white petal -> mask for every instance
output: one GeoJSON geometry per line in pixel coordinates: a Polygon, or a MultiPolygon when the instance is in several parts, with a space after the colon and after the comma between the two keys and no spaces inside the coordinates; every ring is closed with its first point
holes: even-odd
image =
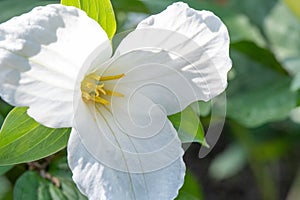
{"type": "Polygon", "coordinates": [[[205,67],[210,64],[210,60],[207,60],[197,66],[204,68],[200,70],[197,69],[183,57],[164,51],[149,51],[135,50],[117,57],[108,66],[104,74],[119,74],[124,73],[125,77],[119,80],[115,86],[115,90],[120,90],[119,87],[129,87],[132,93],[138,92],[151,99],[154,103],[162,106],[165,110],[167,115],[171,115],[180,111],[193,102],[200,100],[208,100],[225,89],[225,86],[220,87],[220,80],[214,72],[210,73],[210,69],[205,67]]]}
{"type": "MultiPolygon", "coordinates": [[[[117,63],[112,64],[111,68],[116,68],[121,72],[126,73],[131,72],[131,76],[139,77],[139,82],[133,84],[142,85],[142,78],[145,78],[145,84],[149,85],[150,79],[165,79],[163,87],[158,87],[149,89],[143,93],[149,97],[155,102],[164,105],[169,115],[183,109],[186,105],[179,109],[175,104],[169,101],[171,98],[164,98],[165,89],[170,87],[173,88],[177,78],[181,76],[190,86],[193,92],[188,92],[194,98],[193,101],[200,100],[208,100],[223,92],[227,85],[227,73],[231,67],[231,61],[229,57],[229,38],[227,29],[220,19],[210,12],[206,11],[197,11],[188,7],[186,3],[175,3],[158,15],[151,16],[139,24],[136,30],[129,34],[121,43],[116,51],[115,59],[117,63]],[[158,65],[161,63],[164,67],[160,73],[158,65]],[[152,51],[152,55],[145,53],[145,51],[152,51]],[[158,66],[153,70],[153,64],[158,66]],[[158,100],[158,95],[163,97],[158,100]],[[178,74],[173,77],[172,74],[178,74]],[[138,51],[142,52],[139,55],[138,51]],[[166,72],[167,67],[169,72],[166,72]]],[[[193,98],[181,96],[187,94],[187,92],[180,94],[171,90],[181,103],[181,98],[193,98]]],[[[180,90],[190,90],[182,85],[180,90]]],[[[160,81],[153,80],[154,83],[161,84],[160,81]]],[[[180,81],[178,80],[176,85],[180,86],[180,81]]],[[[187,101],[180,104],[189,103],[187,101]]]]}
{"type": "Polygon", "coordinates": [[[111,50],[108,39],[105,33],[99,25],[82,11],[73,7],[68,7],[60,5],[49,5],[44,7],[37,7],[28,13],[12,19],[0,25],[0,96],[9,103],[15,106],[29,106],[28,114],[36,120],[44,125],[51,127],[69,127],[72,125],[73,113],[73,96],[75,84],[78,72],[83,66],[88,56],[96,49],[102,53],[98,53],[103,62],[111,56],[111,50]]]}
{"type": "Polygon", "coordinates": [[[112,168],[122,171],[129,171],[133,173],[150,172],[168,166],[183,155],[181,144],[176,131],[162,110],[147,98],[139,94],[135,94],[131,96],[125,94],[126,90],[120,90],[126,97],[114,97],[111,101],[111,107],[100,104],[85,103],[79,97],[79,102],[76,103],[77,106],[74,123],[74,127],[78,133],[85,147],[94,157],[102,163],[112,168]]]}
{"type": "Polygon", "coordinates": [[[85,148],[75,130],[73,130],[68,145],[68,159],[69,165],[73,173],[73,179],[82,193],[88,196],[90,200],[112,200],[116,199],[129,200],[152,200],[156,199],[163,200],[169,200],[173,199],[177,196],[179,188],[182,186],[184,180],[185,166],[182,158],[179,158],[170,165],[162,169],[156,171],[144,173],[134,173],[122,172],[104,165],[93,157],[85,148]]]}

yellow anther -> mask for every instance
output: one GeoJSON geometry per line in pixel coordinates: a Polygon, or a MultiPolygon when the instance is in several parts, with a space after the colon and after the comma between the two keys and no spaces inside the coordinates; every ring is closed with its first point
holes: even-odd
{"type": "Polygon", "coordinates": [[[94,73],[91,73],[85,77],[81,84],[82,96],[82,97],[85,102],[89,102],[91,101],[105,105],[109,105],[111,103],[102,96],[109,96],[124,97],[124,95],[118,92],[113,91],[111,90],[107,90],[104,88],[105,84],[104,85],[103,81],[116,80],[121,78],[125,76],[125,74],[123,74],[112,76],[104,76],[102,77],[94,73]]]}

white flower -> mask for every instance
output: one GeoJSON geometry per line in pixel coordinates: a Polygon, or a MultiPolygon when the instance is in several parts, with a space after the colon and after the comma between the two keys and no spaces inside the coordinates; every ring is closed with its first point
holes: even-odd
{"type": "Polygon", "coordinates": [[[215,15],[207,11],[197,11],[182,3],[175,3],[159,14],[151,16],[140,23],[137,28],[123,40],[112,57],[112,49],[111,44],[102,28],[82,11],[73,7],[58,5],[51,5],[36,8],[28,13],[10,20],[0,25],[0,94],[3,99],[14,106],[29,106],[28,114],[41,124],[52,128],[73,127],[68,145],[68,161],[73,174],[73,178],[80,190],[91,199],[139,199],[157,199],[161,200],[174,199],[183,183],[185,168],[182,158],[183,152],[177,133],[166,116],[179,112],[194,101],[211,99],[225,90],[227,83],[227,73],[231,67],[229,55],[229,39],[226,27],[215,15]]]}

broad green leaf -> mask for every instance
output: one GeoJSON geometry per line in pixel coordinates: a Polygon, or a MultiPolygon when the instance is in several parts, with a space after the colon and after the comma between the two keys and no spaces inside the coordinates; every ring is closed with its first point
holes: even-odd
{"type": "Polygon", "coordinates": [[[219,153],[215,159],[213,160],[209,168],[209,173],[214,179],[221,180],[232,177],[233,176],[240,172],[246,164],[247,162],[247,155],[245,149],[238,145],[233,145],[225,149],[225,151],[220,154],[219,153]]]}
{"type": "Polygon", "coordinates": [[[14,166],[0,166],[0,176],[4,174],[12,168],[14,166]]]}
{"type": "Polygon", "coordinates": [[[68,180],[72,181],[72,173],[69,168],[67,161],[67,157],[66,156],[62,156],[64,157],[55,160],[50,163],[48,171],[50,174],[56,177],[59,177],[68,180]]]}
{"type": "Polygon", "coordinates": [[[1,97],[0,100],[0,116],[1,114],[4,118],[10,111],[10,109],[11,111],[13,107],[5,102],[1,100],[1,97]]]}
{"type": "Polygon", "coordinates": [[[300,18],[300,1],[298,0],[284,0],[284,1],[287,5],[294,13],[294,14],[298,16],[299,20],[300,18]]]}
{"type": "Polygon", "coordinates": [[[246,40],[254,42],[260,46],[265,46],[266,44],[264,37],[262,35],[257,27],[251,23],[249,19],[245,14],[238,13],[232,12],[234,13],[228,14],[220,18],[224,21],[224,22],[228,29],[231,43],[236,42],[242,41],[246,40]]]}
{"type": "Polygon", "coordinates": [[[211,111],[211,102],[209,101],[210,102],[199,101],[198,104],[199,106],[200,116],[208,116],[211,111]]]}
{"type": "Polygon", "coordinates": [[[86,200],[86,197],[81,194],[76,187],[72,179],[72,173],[68,166],[67,159],[66,155],[57,159],[50,163],[48,171],[52,176],[59,178],[61,185],[61,191],[66,198],[72,200],[74,199],[79,200],[86,200]]]}
{"type": "Polygon", "coordinates": [[[256,25],[262,32],[264,24],[264,19],[265,19],[276,4],[277,2],[282,0],[247,0],[243,1],[239,0],[229,0],[228,2],[230,5],[231,9],[235,10],[247,16],[252,24],[256,25]]]}
{"type": "Polygon", "coordinates": [[[48,156],[66,147],[68,138],[69,137],[70,129],[53,129],[45,127],[41,125],[27,115],[27,108],[21,107],[12,110],[9,114],[5,120],[0,133],[0,165],[9,165],[31,161],[43,158],[48,156]]]}
{"type": "Polygon", "coordinates": [[[232,8],[248,16],[249,20],[259,28],[262,33],[266,38],[273,52],[286,69],[295,68],[299,69],[300,59],[300,39],[299,41],[300,33],[300,20],[296,18],[296,17],[282,0],[263,0],[265,1],[257,0],[246,1],[234,0],[229,0],[232,8]]]}
{"type": "Polygon", "coordinates": [[[59,188],[49,181],[45,179],[40,176],[35,172],[31,171],[26,171],[17,181],[14,190],[14,196],[16,200],[57,200],[87,200],[78,190],[75,185],[72,181],[57,177],[59,178],[60,186],[59,188]]]}
{"type": "Polygon", "coordinates": [[[190,106],[193,110],[198,116],[204,116],[204,117],[209,115],[211,111],[211,102],[197,101],[199,102],[195,102],[190,105],[190,106]]]}
{"type": "Polygon", "coordinates": [[[291,111],[290,116],[291,121],[293,121],[295,123],[300,124],[300,107],[299,106],[297,107],[291,111]]]}
{"type": "MultiPolygon", "coordinates": [[[[270,13],[270,15],[266,18],[265,23],[265,30],[268,37],[276,55],[283,65],[289,72],[295,76],[294,81],[293,79],[292,89],[296,90],[300,89],[300,39],[299,41],[300,35],[300,20],[295,17],[290,11],[285,4],[279,1],[270,13]]],[[[291,3],[293,1],[288,1],[291,3]]],[[[298,7],[294,9],[299,9],[298,7]]]]}
{"type": "Polygon", "coordinates": [[[13,199],[12,194],[12,185],[8,179],[4,176],[0,176],[0,200],[11,200],[13,199]]]}
{"type": "Polygon", "coordinates": [[[295,91],[300,89],[300,70],[294,77],[292,84],[291,89],[295,91]]]}
{"type": "Polygon", "coordinates": [[[299,5],[299,1],[295,0],[285,0],[285,4],[283,0],[267,0],[263,1],[259,0],[244,1],[236,0],[230,0],[231,7],[248,16],[251,22],[258,26],[261,31],[266,38],[273,52],[277,59],[281,62],[282,66],[292,74],[297,76],[294,81],[293,86],[294,91],[299,88],[300,64],[300,20],[292,13],[288,7],[293,5],[293,9],[300,9],[295,4],[299,5]]]}
{"type": "Polygon", "coordinates": [[[98,22],[105,31],[110,39],[112,39],[116,31],[117,26],[116,23],[115,16],[112,5],[110,1],[111,0],[61,0],[61,4],[69,6],[73,6],[78,8],[86,12],[88,16],[98,22]]]}
{"type": "Polygon", "coordinates": [[[271,44],[273,50],[278,59],[282,62],[284,67],[292,73],[296,73],[300,72],[300,39],[299,41],[300,35],[300,22],[290,11],[287,7],[282,1],[278,1],[278,3],[273,8],[265,20],[265,27],[264,25],[265,32],[271,44]]]}
{"type": "Polygon", "coordinates": [[[253,42],[247,41],[239,41],[241,42],[232,43],[231,46],[233,48],[236,50],[245,54],[254,61],[260,62],[264,66],[270,68],[279,72],[283,74],[287,74],[287,72],[281,65],[277,60],[272,52],[268,50],[258,46],[253,42]]]}
{"type": "Polygon", "coordinates": [[[14,199],[17,200],[41,200],[50,199],[49,193],[45,193],[43,189],[40,193],[39,188],[43,188],[46,187],[46,181],[41,178],[37,173],[32,171],[28,171],[23,174],[17,181],[14,188],[14,199]]]}
{"type": "Polygon", "coordinates": [[[4,121],[4,117],[0,114],[0,128],[1,128],[4,121]]]}
{"type": "Polygon", "coordinates": [[[157,0],[148,1],[146,0],[140,0],[146,7],[150,14],[154,13],[158,13],[162,11],[168,6],[172,4],[172,3],[176,1],[172,0],[163,0],[165,1],[157,0]]]}
{"type": "Polygon", "coordinates": [[[64,179],[60,179],[61,181],[61,190],[62,194],[66,197],[67,200],[74,200],[72,199],[81,200],[87,200],[87,198],[79,192],[79,191],[76,187],[76,186],[73,181],[64,179]]]}
{"type": "Polygon", "coordinates": [[[137,12],[150,13],[148,8],[141,2],[143,1],[137,0],[128,0],[124,1],[116,0],[112,0],[112,4],[115,10],[119,11],[128,12],[137,12]]]}
{"type": "Polygon", "coordinates": [[[184,184],[182,188],[180,189],[178,197],[174,200],[204,200],[201,187],[197,180],[193,177],[192,173],[188,171],[186,174],[184,184]]]}
{"type": "MultiPolygon", "coordinates": [[[[198,10],[206,9],[209,10],[216,12],[219,16],[223,16],[225,14],[230,14],[226,8],[226,7],[223,6],[223,7],[218,6],[217,4],[211,1],[207,1],[191,0],[185,0],[184,2],[188,4],[191,7],[198,10]]],[[[140,0],[148,9],[150,12],[150,14],[157,13],[163,11],[168,6],[176,2],[178,2],[178,0],[151,0],[153,1],[145,0],[140,0]]]]}
{"type": "Polygon", "coordinates": [[[49,183],[48,183],[44,180],[43,180],[39,177],[35,177],[38,179],[39,183],[39,185],[36,192],[37,192],[38,200],[53,200],[49,191],[49,183]]]}
{"type": "Polygon", "coordinates": [[[52,198],[52,199],[67,200],[67,199],[57,187],[52,184],[49,184],[49,192],[52,198]]]}
{"type": "Polygon", "coordinates": [[[59,1],[57,0],[47,0],[43,1],[39,0],[25,0],[27,1],[21,0],[1,0],[0,3],[0,23],[1,23],[17,15],[19,15],[23,13],[28,12],[32,9],[37,6],[50,4],[51,3],[56,3],[59,1]]]}
{"type": "Polygon", "coordinates": [[[167,117],[169,118],[169,119],[177,130],[180,138],[183,143],[197,142],[205,146],[208,146],[205,139],[204,135],[204,131],[198,115],[197,114],[192,108],[192,107],[188,106],[187,108],[180,113],[175,114],[167,117]]]}
{"type": "Polygon", "coordinates": [[[276,121],[284,119],[288,116],[291,110],[296,106],[297,100],[297,93],[290,90],[290,84],[291,82],[290,78],[266,67],[265,67],[260,63],[251,59],[247,55],[232,50],[231,57],[233,60],[233,70],[235,70],[236,76],[229,84],[227,91],[227,95],[228,99],[227,104],[227,116],[248,127],[256,127],[268,122],[276,121]]]}

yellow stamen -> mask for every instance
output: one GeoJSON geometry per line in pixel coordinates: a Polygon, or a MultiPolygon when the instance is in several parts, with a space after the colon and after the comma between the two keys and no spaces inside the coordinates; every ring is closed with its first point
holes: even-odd
{"type": "Polygon", "coordinates": [[[84,91],[82,91],[82,95],[83,99],[87,100],[87,101],[91,99],[91,98],[90,94],[84,91]]]}
{"type": "Polygon", "coordinates": [[[106,90],[106,94],[109,96],[115,96],[120,97],[124,97],[124,95],[118,92],[113,91],[109,90],[106,90]]]}
{"type": "Polygon", "coordinates": [[[105,105],[109,105],[110,103],[110,102],[100,97],[97,96],[93,98],[93,102],[94,101],[98,103],[104,104],[105,105]]]}
{"type": "Polygon", "coordinates": [[[90,101],[103,104],[104,105],[108,105],[111,103],[103,97],[106,96],[104,95],[109,96],[124,97],[124,95],[118,92],[110,90],[105,89],[105,85],[103,81],[116,80],[121,78],[125,76],[125,74],[121,74],[113,76],[104,76],[102,77],[94,73],[91,73],[85,77],[81,84],[82,97],[85,102],[90,102],[90,101]]]}
{"type": "Polygon", "coordinates": [[[103,83],[103,86],[97,86],[96,89],[96,94],[98,92],[99,95],[96,96],[99,96],[100,95],[99,92],[100,92],[105,95],[106,95],[106,91],[103,89],[104,85],[103,83]]]}
{"type": "Polygon", "coordinates": [[[121,75],[109,76],[100,77],[100,79],[97,79],[101,81],[115,80],[119,79],[125,76],[125,74],[119,74],[121,75]]]}
{"type": "Polygon", "coordinates": [[[102,77],[100,76],[99,76],[93,73],[90,74],[85,77],[85,79],[91,78],[90,79],[98,80],[102,77]]]}

